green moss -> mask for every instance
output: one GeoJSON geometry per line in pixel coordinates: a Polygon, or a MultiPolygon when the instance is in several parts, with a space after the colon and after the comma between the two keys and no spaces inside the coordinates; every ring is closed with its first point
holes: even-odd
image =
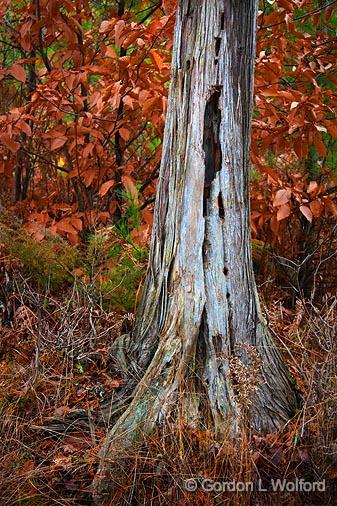
{"type": "Polygon", "coordinates": [[[61,239],[51,236],[39,242],[32,238],[22,230],[14,230],[4,226],[0,226],[0,241],[4,244],[10,255],[20,260],[23,266],[26,275],[31,278],[38,287],[44,289],[57,290],[62,286],[73,281],[72,270],[79,265],[80,256],[77,249],[69,245],[61,239]]]}

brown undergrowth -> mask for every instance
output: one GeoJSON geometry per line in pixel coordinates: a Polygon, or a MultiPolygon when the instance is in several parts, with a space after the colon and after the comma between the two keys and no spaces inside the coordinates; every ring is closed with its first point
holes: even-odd
{"type": "Polygon", "coordinates": [[[125,317],[113,312],[108,313],[93,300],[83,286],[74,286],[64,299],[43,296],[32,289],[28,283],[15,279],[16,287],[13,293],[15,311],[11,322],[6,325],[1,325],[0,372],[1,393],[0,398],[0,490],[1,504],[87,504],[88,493],[83,491],[91,482],[96,464],[98,450],[105,432],[104,426],[96,426],[93,413],[99,410],[100,401],[111,396],[113,391],[119,387],[121,379],[109,371],[114,362],[108,350],[115,337],[120,334],[125,317]],[[65,431],[53,427],[52,419],[69,417],[65,431]],[[77,413],[74,419],[70,420],[72,411],[77,413]]]}
{"type": "MultiPolygon", "coordinates": [[[[93,297],[88,285],[76,283],[61,295],[40,294],[22,277],[18,265],[12,279],[13,314],[0,328],[1,365],[0,374],[0,504],[5,505],[93,505],[90,486],[98,465],[98,453],[108,429],[99,417],[101,400],[109,399],[122,385],[122,379],[118,376],[110,349],[112,342],[127,327],[127,318],[115,312],[108,312],[93,297]],[[52,424],[55,419],[66,420],[65,424],[52,424]]],[[[229,440],[215,441],[209,432],[193,430],[184,426],[172,427],[168,422],[161,430],[144,440],[126,455],[121,455],[117,464],[127,470],[118,486],[116,495],[108,499],[106,504],[127,505],[198,505],[213,506],[229,504],[248,505],[333,505],[337,491],[337,402],[336,387],[337,383],[336,350],[337,299],[330,298],[318,307],[298,301],[292,309],[285,308],[276,288],[272,293],[268,286],[269,303],[265,305],[266,316],[302,395],[303,403],[297,414],[280,433],[258,436],[243,432],[242,437],[235,442],[229,440]],[[325,482],[325,491],[298,491],[273,492],[272,479],[294,483],[300,479],[310,483],[325,482]],[[245,482],[248,490],[238,490],[245,482]]]]}

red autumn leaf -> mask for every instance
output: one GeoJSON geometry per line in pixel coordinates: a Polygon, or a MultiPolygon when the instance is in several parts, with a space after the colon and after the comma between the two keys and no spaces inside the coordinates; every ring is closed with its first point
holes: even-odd
{"type": "Polygon", "coordinates": [[[315,200],[311,202],[310,202],[309,206],[313,216],[317,218],[321,216],[323,206],[321,201],[319,200],[315,200]]]}
{"type": "Polygon", "coordinates": [[[158,101],[158,97],[152,97],[144,102],[143,107],[143,113],[146,113],[152,109],[153,110],[155,105],[158,101]]]}
{"type": "Polygon", "coordinates": [[[135,203],[138,204],[138,191],[133,181],[130,177],[125,175],[121,177],[122,182],[125,188],[133,197],[135,203]]]}
{"type": "Polygon", "coordinates": [[[56,223],[56,229],[62,232],[65,232],[71,234],[77,234],[77,232],[75,228],[73,227],[68,218],[66,218],[56,223]]]}
{"type": "Polygon", "coordinates": [[[123,127],[119,129],[120,136],[121,136],[124,141],[128,141],[130,137],[130,131],[126,128],[123,127]]]}
{"type": "Polygon", "coordinates": [[[301,208],[300,209],[301,213],[305,216],[307,220],[311,223],[313,219],[313,215],[312,212],[309,207],[303,205],[299,207],[301,208]]]}
{"type": "Polygon", "coordinates": [[[84,149],[83,150],[82,154],[84,158],[88,158],[89,156],[92,152],[94,147],[94,143],[88,143],[84,149]]]}
{"type": "Polygon", "coordinates": [[[26,73],[24,68],[20,64],[16,63],[12,65],[12,66],[8,71],[8,73],[14,77],[17,80],[23,83],[25,83],[26,79],[26,73]]]}
{"type": "Polygon", "coordinates": [[[115,182],[114,183],[113,179],[102,184],[99,191],[100,196],[105,196],[110,189],[110,188],[114,186],[115,182]]]}
{"type": "Polygon", "coordinates": [[[315,191],[318,187],[318,183],[315,181],[311,181],[308,186],[307,191],[307,193],[311,193],[315,191]]]}
{"type": "Polygon", "coordinates": [[[21,27],[19,31],[21,37],[25,37],[25,35],[29,33],[30,30],[33,23],[32,19],[30,19],[24,23],[21,27]]]}
{"type": "Polygon", "coordinates": [[[325,207],[329,213],[333,215],[335,217],[337,217],[337,206],[333,199],[331,198],[327,198],[325,201],[325,207]]]}
{"type": "Polygon", "coordinates": [[[314,143],[319,155],[322,157],[325,157],[326,155],[326,148],[321,137],[321,136],[316,135],[314,138],[314,143]]]}
{"type": "Polygon", "coordinates": [[[330,120],[325,120],[325,124],[327,128],[328,132],[332,137],[337,138],[337,126],[336,121],[330,120]]]}
{"type": "Polygon", "coordinates": [[[133,98],[131,97],[129,96],[131,95],[125,95],[127,96],[123,97],[123,103],[127,105],[133,110],[135,107],[134,102],[135,102],[133,98]]]}
{"type": "Polygon", "coordinates": [[[114,59],[117,57],[116,53],[113,47],[114,46],[107,46],[106,49],[106,56],[107,56],[114,59]]]}
{"type": "Polygon", "coordinates": [[[97,171],[94,169],[89,169],[85,171],[83,175],[83,181],[86,187],[89,187],[97,176],[97,171]]]}
{"type": "Polygon", "coordinates": [[[80,243],[80,239],[79,235],[77,231],[74,232],[76,233],[68,233],[67,238],[70,244],[74,246],[79,244],[80,243]]]}
{"type": "Polygon", "coordinates": [[[50,149],[53,151],[54,150],[61,148],[67,141],[67,137],[63,136],[60,136],[52,140],[50,149]]]}
{"type": "Polygon", "coordinates": [[[282,90],[278,90],[277,95],[278,97],[282,97],[285,98],[290,101],[294,101],[294,94],[289,92],[289,91],[282,90]]]}
{"type": "Polygon", "coordinates": [[[289,202],[289,201],[291,197],[291,192],[287,190],[283,189],[281,189],[277,191],[273,201],[273,206],[275,207],[283,205],[289,202]]]}
{"type": "Polygon", "coordinates": [[[285,204],[280,206],[277,213],[277,221],[280,221],[284,219],[289,217],[291,213],[291,209],[289,204],[287,203],[285,204]]]}
{"type": "Polygon", "coordinates": [[[71,217],[69,222],[76,230],[81,231],[83,228],[83,224],[81,218],[71,217]]]}
{"type": "Polygon", "coordinates": [[[153,222],[153,212],[147,207],[141,211],[141,214],[142,218],[146,224],[152,226],[153,222]]]}
{"type": "Polygon", "coordinates": [[[18,128],[22,131],[29,137],[32,135],[31,127],[30,126],[27,122],[22,119],[20,120],[19,120],[17,124],[18,128]]]}
{"type": "Polygon", "coordinates": [[[303,159],[307,158],[308,154],[308,143],[306,142],[304,142],[300,139],[296,139],[294,142],[294,148],[295,152],[299,159],[303,159]]]}
{"type": "Polygon", "coordinates": [[[100,33],[107,32],[105,31],[111,30],[114,24],[114,19],[110,20],[106,20],[101,23],[99,30],[100,33]]]}
{"type": "Polygon", "coordinates": [[[20,144],[13,139],[11,137],[8,133],[4,133],[0,135],[0,141],[14,154],[17,152],[20,147],[20,144]]]}
{"type": "Polygon", "coordinates": [[[162,6],[165,13],[166,14],[168,14],[172,12],[173,11],[176,4],[176,1],[174,0],[162,0],[162,6]]]}
{"type": "Polygon", "coordinates": [[[125,26],[125,22],[124,20],[120,20],[116,23],[115,28],[115,42],[118,47],[122,46],[121,45],[122,40],[122,36],[125,26]]]}
{"type": "Polygon", "coordinates": [[[117,208],[117,202],[114,200],[112,200],[109,205],[109,211],[110,215],[114,215],[115,212],[117,208]]]}
{"type": "Polygon", "coordinates": [[[130,234],[131,237],[134,242],[140,246],[144,246],[147,243],[149,235],[150,229],[149,225],[145,224],[143,224],[137,229],[133,229],[130,234]]]}
{"type": "Polygon", "coordinates": [[[161,71],[164,65],[164,63],[158,52],[159,51],[157,51],[153,49],[150,53],[151,58],[154,63],[159,71],[161,71]]]}
{"type": "Polygon", "coordinates": [[[48,131],[48,138],[52,138],[55,139],[61,137],[66,137],[63,135],[65,132],[65,128],[63,127],[58,127],[56,130],[56,128],[52,130],[48,131]]]}
{"type": "Polygon", "coordinates": [[[138,31],[134,31],[136,32],[132,33],[126,37],[123,41],[123,46],[124,48],[128,48],[130,45],[134,43],[134,42],[138,37],[139,32],[138,31]]]}
{"type": "Polygon", "coordinates": [[[276,171],[275,171],[271,168],[268,166],[264,166],[260,169],[264,172],[266,172],[276,183],[279,179],[279,177],[276,171]]]}

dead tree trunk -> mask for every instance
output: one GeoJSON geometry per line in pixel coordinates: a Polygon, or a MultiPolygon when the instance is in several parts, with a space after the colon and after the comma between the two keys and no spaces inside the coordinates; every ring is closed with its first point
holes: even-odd
{"type": "Polygon", "coordinates": [[[218,437],[229,431],[235,434],[243,421],[256,431],[272,431],[279,428],[292,416],[296,403],[294,388],[261,315],[253,273],[250,247],[249,200],[249,154],[257,0],[180,0],[177,12],[170,94],[148,272],[137,321],[131,340],[119,341],[119,354],[125,345],[124,357],[129,363],[129,374],[136,378],[138,383],[133,393],[131,403],[112,428],[102,452],[101,464],[95,483],[97,497],[109,487],[109,474],[113,461],[121,451],[168,418],[172,420],[183,418],[188,424],[211,428],[218,437]]]}

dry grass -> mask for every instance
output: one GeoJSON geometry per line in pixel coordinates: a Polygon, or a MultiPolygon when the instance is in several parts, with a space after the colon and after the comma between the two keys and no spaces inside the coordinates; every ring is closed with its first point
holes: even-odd
{"type": "Polygon", "coordinates": [[[227,505],[315,505],[319,506],[336,504],[337,479],[337,396],[336,385],[337,381],[336,352],[337,298],[324,303],[320,309],[298,302],[294,310],[285,310],[280,303],[271,304],[267,314],[271,326],[279,337],[279,345],[282,350],[303,397],[303,406],[282,431],[264,436],[251,435],[244,432],[234,443],[229,436],[220,442],[215,440],[210,432],[193,430],[184,426],[172,426],[168,423],[159,431],[149,438],[144,434],[143,442],[124,455],[119,455],[115,462],[112,480],[117,481],[112,495],[105,504],[134,505],[204,505],[208,506],[227,505]],[[272,480],[283,480],[291,484],[302,479],[306,484],[319,483],[314,490],[301,490],[301,482],[297,482],[298,491],[273,491],[272,480]],[[187,492],[184,483],[195,483],[196,491],[187,492]],[[246,491],[229,489],[240,488],[240,483],[248,483],[246,491]],[[213,492],[204,489],[215,486],[213,492]],[[320,488],[324,479],[324,491],[320,488]]]}
{"type": "Polygon", "coordinates": [[[109,347],[120,331],[124,318],[114,313],[106,313],[102,307],[94,304],[86,286],[77,286],[61,301],[51,297],[44,297],[32,289],[29,284],[21,281],[17,286],[15,317],[10,328],[1,327],[2,339],[0,417],[0,503],[4,505],[19,504],[79,504],[91,504],[85,500],[90,496],[85,490],[92,480],[98,450],[105,432],[104,428],[96,426],[93,414],[98,408],[100,401],[111,396],[112,392],[120,383],[120,378],[113,376],[110,370],[113,360],[109,353],[109,347]],[[73,411],[78,415],[65,431],[53,427],[49,420],[57,417],[61,419],[73,411]],[[47,430],[38,430],[42,426],[46,426],[47,430]]]}
{"type": "MultiPolygon", "coordinates": [[[[39,294],[23,279],[16,286],[15,316],[11,325],[1,327],[0,468],[0,505],[93,505],[90,487],[98,462],[98,453],[108,429],[99,420],[99,408],[101,400],[108,398],[121,384],[109,352],[112,341],[120,333],[124,318],[114,313],[106,313],[93,297],[89,286],[77,285],[60,299],[39,294]],[[62,420],[66,416],[67,424],[53,424],[54,419],[62,420]]],[[[280,300],[269,303],[266,315],[303,396],[303,406],[282,432],[260,437],[242,433],[242,437],[233,443],[229,438],[217,443],[210,432],[193,430],[184,426],[171,426],[169,422],[159,431],[141,442],[126,455],[120,455],[116,464],[121,476],[115,496],[108,499],[106,504],[127,505],[198,505],[213,506],[229,504],[242,505],[333,505],[336,492],[337,464],[337,387],[336,351],[337,299],[330,299],[317,308],[298,301],[294,309],[285,309],[280,300]],[[326,479],[327,492],[274,494],[256,491],[257,482],[268,489],[271,479],[294,481],[299,477],[312,482],[326,479]],[[222,482],[253,482],[255,488],[246,492],[217,491],[209,492],[201,489],[204,479],[222,482]],[[197,491],[185,491],[184,480],[197,479],[197,491]]]]}

